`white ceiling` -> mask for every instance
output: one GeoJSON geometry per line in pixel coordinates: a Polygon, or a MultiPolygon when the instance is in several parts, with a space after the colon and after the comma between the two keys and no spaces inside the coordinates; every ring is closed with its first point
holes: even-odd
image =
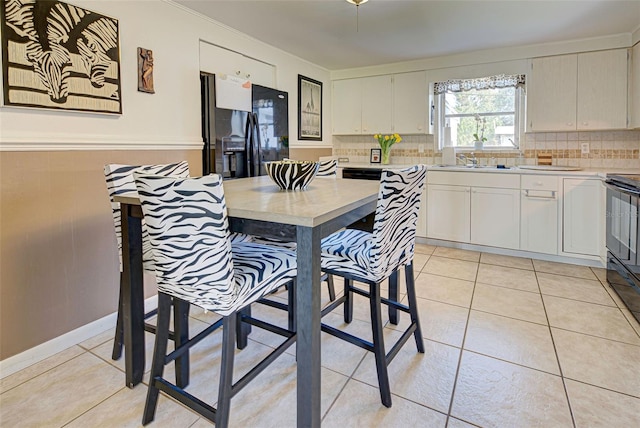
{"type": "Polygon", "coordinates": [[[623,1],[613,0],[590,1],[586,0],[508,0],[500,1],[478,0],[371,0],[359,7],[356,18],[356,6],[343,0],[174,0],[181,4],[228,26],[330,70],[335,70],[412,60],[478,50],[588,38],[632,32],[640,26],[640,0],[623,1]]]}

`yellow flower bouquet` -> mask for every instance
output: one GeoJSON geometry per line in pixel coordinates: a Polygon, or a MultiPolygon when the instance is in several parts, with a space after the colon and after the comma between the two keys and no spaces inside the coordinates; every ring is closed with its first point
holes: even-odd
{"type": "Polygon", "coordinates": [[[402,137],[398,133],[387,135],[377,134],[373,136],[378,142],[381,148],[381,152],[382,156],[381,155],[382,164],[388,164],[389,160],[390,150],[393,145],[402,141],[402,137]]]}

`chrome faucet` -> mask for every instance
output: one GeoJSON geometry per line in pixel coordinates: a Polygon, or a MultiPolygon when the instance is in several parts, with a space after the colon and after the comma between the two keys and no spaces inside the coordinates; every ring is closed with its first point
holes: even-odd
{"type": "Polygon", "coordinates": [[[467,157],[465,155],[461,154],[456,157],[456,164],[458,161],[460,162],[464,165],[466,165],[467,161],[467,157]]]}
{"type": "Polygon", "coordinates": [[[475,167],[478,165],[478,160],[475,155],[476,154],[472,152],[471,155],[472,156],[470,160],[469,158],[470,163],[475,167]]]}

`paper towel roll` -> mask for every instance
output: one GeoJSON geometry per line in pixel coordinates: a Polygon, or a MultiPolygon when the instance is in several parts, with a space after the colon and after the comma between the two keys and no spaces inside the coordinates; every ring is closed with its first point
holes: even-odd
{"type": "Polygon", "coordinates": [[[442,164],[445,165],[455,165],[456,163],[455,153],[455,149],[452,147],[443,147],[442,152],[442,164]]]}

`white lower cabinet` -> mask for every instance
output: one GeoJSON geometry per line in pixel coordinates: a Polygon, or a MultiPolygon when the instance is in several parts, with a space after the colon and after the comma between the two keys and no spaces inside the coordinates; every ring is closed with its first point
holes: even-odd
{"type": "Polygon", "coordinates": [[[563,229],[562,252],[567,253],[594,256],[602,256],[604,252],[604,226],[605,222],[604,213],[604,190],[600,179],[563,178],[563,217],[562,225],[563,229]]]}
{"type": "Polygon", "coordinates": [[[492,174],[457,172],[430,172],[428,176],[427,233],[429,238],[515,249],[519,249],[520,202],[519,176],[514,174],[492,174]]]}
{"type": "Polygon", "coordinates": [[[549,254],[558,254],[558,226],[559,222],[558,213],[558,177],[552,176],[522,175],[521,222],[520,228],[521,240],[521,250],[549,254]]]}
{"type": "Polygon", "coordinates": [[[427,191],[426,186],[422,194],[420,207],[417,221],[416,236],[426,238],[427,236],[427,191]]]}
{"type": "Polygon", "coordinates": [[[470,243],[475,244],[514,249],[518,249],[520,244],[519,234],[520,222],[520,189],[513,189],[471,187],[471,232],[470,243]]]}
{"type": "Polygon", "coordinates": [[[469,242],[470,238],[470,229],[471,225],[470,220],[471,213],[470,208],[471,204],[470,193],[470,188],[465,186],[455,186],[447,185],[432,184],[428,185],[427,224],[427,232],[429,238],[463,242],[469,242]]]}

